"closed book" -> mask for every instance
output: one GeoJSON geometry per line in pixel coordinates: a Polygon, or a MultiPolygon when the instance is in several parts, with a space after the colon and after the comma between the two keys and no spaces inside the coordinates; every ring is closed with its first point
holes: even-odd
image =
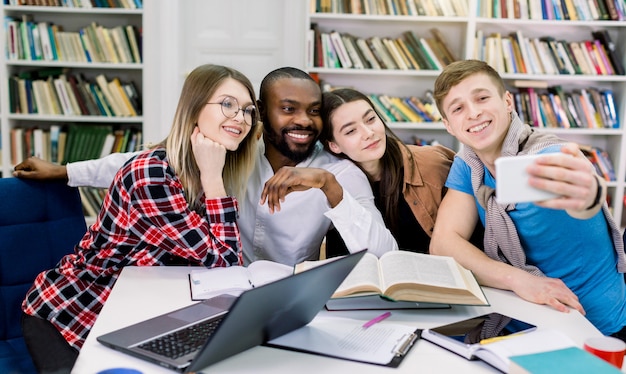
{"type": "Polygon", "coordinates": [[[109,88],[108,82],[106,78],[103,74],[98,74],[95,79],[98,86],[102,94],[112,111],[113,116],[123,116],[124,114],[123,108],[121,108],[110,89],[109,88]]]}
{"type": "Polygon", "coordinates": [[[342,68],[351,68],[353,65],[349,55],[340,34],[336,31],[331,31],[329,35],[330,40],[337,55],[342,68]]]}
{"type": "Polygon", "coordinates": [[[442,51],[446,65],[451,63],[457,60],[457,59],[448,44],[444,36],[438,28],[431,28],[430,31],[439,45],[442,51]]]}
{"type": "MultiPolygon", "coordinates": [[[[604,0],[605,2],[605,6],[606,6],[609,17],[609,19],[615,21],[619,21],[621,18],[616,7],[615,0],[604,0]]],[[[603,0],[599,0],[597,1],[601,1],[603,0]]],[[[624,0],[620,0],[618,1],[622,1],[624,0]]]]}
{"type": "Polygon", "coordinates": [[[578,66],[581,71],[581,74],[588,75],[592,75],[595,73],[592,67],[590,67],[587,60],[584,55],[578,42],[569,42],[568,45],[569,49],[574,56],[578,66]]]}
{"type": "Polygon", "coordinates": [[[136,27],[131,25],[124,26],[124,28],[126,35],[131,51],[134,63],[141,63],[142,61],[141,36],[140,32],[136,27]]]}
{"type": "Polygon", "coordinates": [[[607,54],[614,68],[616,74],[620,75],[624,75],[625,71],[624,66],[621,59],[622,57],[617,52],[616,46],[611,37],[607,29],[601,29],[603,30],[593,31],[592,36],[603,44],[607,54]]]}
{"type": "Polygon", "coordinates": [[[362,38],[356,38],[356,44],[358,49],[365,58],[370,69],[378,70],[382,69],[378,61],[374,55],[368,44],[366,40],[362,38]]]}
{"type": "Polygon", "coordinates": [[[409,66],[399,50],[397,46],[392,39],[388,38],[381,38],[382,43],[386,48],[390,56],[397,67],[402,70],[408,70],[409,66]]]}
{"type": "Polygon", "coordinates": [[[405,57],[410,63],[410,68],[416,70],[420,70],[421,68],[415,57],[413,55],[409,50],[406,44],[402,38],[396,38],[394,41],[405,57]]]}
{"type": "Polygon", "coordinates": [[[569,125],[563,127],[579,127],[578,124],[574,118],[573,114],[569,110],[567,103],[567,99],[565,93],[560,85],[556,85],[549,88],[548,90],[558,96],[558,103],[559,107],[565,115],[566,116],[565,120],[567,121],[569,125]]]}
{"type": "Polygon", "coordinates": [[[375,36],[370,38],[375,51],[382,59],[387,69],[399,69],[399,67],[390,53],[391,53],[384,44],[381,37],[375,36]]]}
{"type": "Polygon", "coordinates": [[[620,128],[619,118],[617,114],[615,100],[613,95],[613,91],[609,89],[606,89],[601,91],[602,98],[605,103],[607,107],[612,125],[613,128],[620,128]]]}
{"type": "Polygon", "coordinates": [[[373,40],[372,38],[366,38],[368,39],[364,39],[364,40],[372,54],[375,59],[376,63],[380,68],[381,69],[391,69],[391,67],[388,67],[386,62],[383,58],[378,48],[374,45],[373,40]]]}
{"type": "Polygon", "coordinates": [[[432,67],[433,65],[435,70],[442,70],[443,66],[430,46],[425,38],[420,38],[419,41],[421,49],[429,62],[429,63],[432,67]]]}
{"type": "Polygon", "coordinates": [[[593,40],[594,46],[594,51],[595,49],[597,55],[599,55],[599,60],[602,64],[603,65],[607,75],[614,75],[615,73],[614,69],[611,63],[604,47],[602,43],[598,40],[593,40]]]}
{"type": "Polygon", "coordinates": [[[556,42],[557,46],[557,50],[562,59],[565,63],[566,67],[570,75],[577,74],[581,74],[582,72],[578,66],[574,57],[567,46],[567,42],[564,40],[560,40],[556,42]]]}
{"type": "Polygon", "coordinates": [[[402,34],[402,37],[405,42],[406,47],[413,56],[421,69],[434,69],[437,67],[432,66],[427,60],[422,51],[419,45],[419,42],[416,35],[410,31],[407,31],[402,34]]]}
{"type": "Polygon", "coordinates": [[[342,34],[342,40],[347,51],[353,66],[352,67],[356,69],[363,69],[369,67],[365,61],[365,57],[362,57],[356,45],[355,37],[348,34],[342,34]]]}
{"type": "Polygon", "coordinates": [[[550,57],[554,62],[557,68],[557,74],[569,74],[564,61],[558,52],[557,47],[556,40],[552,37],[543,37],[539,39],[547,44],[550,53],[550,57]]]}
{"type": "Polygon", "coordinates": [[[617,374],[622,372],[607,362],[580,348],[576,347],[568,347],[564,348],[522,355],[511,356],[508,374],[556,374],[560,373],[575,374],[617,374]]]}

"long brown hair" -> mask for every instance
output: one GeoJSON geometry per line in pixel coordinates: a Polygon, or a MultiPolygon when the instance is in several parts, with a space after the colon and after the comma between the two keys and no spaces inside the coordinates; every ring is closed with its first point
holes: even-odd
{"type": "MultiPolygon", "coordinates": [[[[197,123],[200,114],[208,100],[212,97],[216,90],[226,79],[231,78],[241,83],[249,92],[252,102],[256,103],[256,98],[252,84],[246,76],[234,69],[219,65],[207,64],[196,67],[186,78],[181,93],[170,132],[166,138],[158,145],[166,148],[169,163],[182,183],[186,199],[192,210],[196,210],[204,203],[198,199],[203,191],[200,180],[200,172],[195,160],[191,144],[191,135],[197,123]]],[[[224,186],[228,194],[236,197],[240,200],[244,198],[247,182],[254,165],[256,153],[258,127],[255,118],[252,127],[246,138],[242,141],[236,151],[227,151],[223,173],[224,186]]]]}
{"type": "MultiPolygon", "coordinates": [[[[382,204],[382,209],[381,213],[387,225],[392,231],[396,229],[398,225],[398,202],[401,197],[403,188],[404,178],[403,158],[401,148],[406,146],[392,131],[387,125],[377,111],[370,99],[364,94],[353,89],[343,88],[323,93],[321,114],[324,126],[323,127],[320,139],[327,151],[331,152],[328,145],[329,141],[334,141],[333,130],[331,118],[335,110],[344,104],[361,100],[365,101],[371,107],[382,122],[385,128],[386,144],[386,149],[380,160],[381,166],[381,177],[379,186],[379,198],[382,204]]],[[[336,156],[348,159],[345,154],[340,154],[336,156]]],[[[411,153],[407,151],[407,153],[411,158],[411,153]]],[[[356,165],[363,170],[357,162],[356,165]]],[[[370,183],[373,182],[370,178],[370,183]]],[[[411,162],[410,165],[415,164],[411,162]]]]}

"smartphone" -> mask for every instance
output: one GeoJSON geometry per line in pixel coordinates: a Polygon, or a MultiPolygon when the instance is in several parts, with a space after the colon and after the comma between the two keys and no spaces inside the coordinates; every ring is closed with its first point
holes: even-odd
{"type": "Polygon", "coordinates": [[[423,330],[422,334],[422,338],[445,348],[470,360],[475,358],[476,346],[488,340],[531,331],[535,330],[537,326],[533,324],[499,313],[494,312],[433,328],[423,330]]]}
{"type": "Polygon", "coordinates": [[[525,169],[537,159],[545,154],[534,154],[528,155],[505,157],[501,157],[495,160],[496,174],[496,201],[500,204],[540,201],[550,199],[559,195],[533,187],[528,184],[529,176],[525,169]]]}

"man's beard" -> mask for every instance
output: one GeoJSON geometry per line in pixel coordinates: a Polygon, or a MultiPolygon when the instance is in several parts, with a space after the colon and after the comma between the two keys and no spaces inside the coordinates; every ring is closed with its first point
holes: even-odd
{"type": "Polygon", "coordinates": [[[304,145],[298,146],[295,150],[290,147],[286,139],[287,133],[288,132],[295,129],[312,131],[315,139],[319,136],[318,132],[313,129],[298,126],[282,130],[279,134],[271,129],[266,129],[265,135],[269,143],[278,150],[281,154],[297,164],[308,158],[312,153],[315,147],[316,141],[311,142],[309,146],[306,149],[304,145]]]}

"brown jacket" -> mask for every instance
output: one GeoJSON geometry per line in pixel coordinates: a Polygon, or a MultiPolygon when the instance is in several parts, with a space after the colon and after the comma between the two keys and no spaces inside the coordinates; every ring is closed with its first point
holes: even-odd
{"type": "Polygon", "coordinates": [[[445,193],[445,182],[454,157],[455,152],[443,146],[438,145],[432,146],[423,146],[407,145],[413,159],[409,159],[409,155],[405,148],[401,146],[404,168],[404,180],[403,195],[418,222],[428,236],[432,236],[438,208],[445,193]]]}

